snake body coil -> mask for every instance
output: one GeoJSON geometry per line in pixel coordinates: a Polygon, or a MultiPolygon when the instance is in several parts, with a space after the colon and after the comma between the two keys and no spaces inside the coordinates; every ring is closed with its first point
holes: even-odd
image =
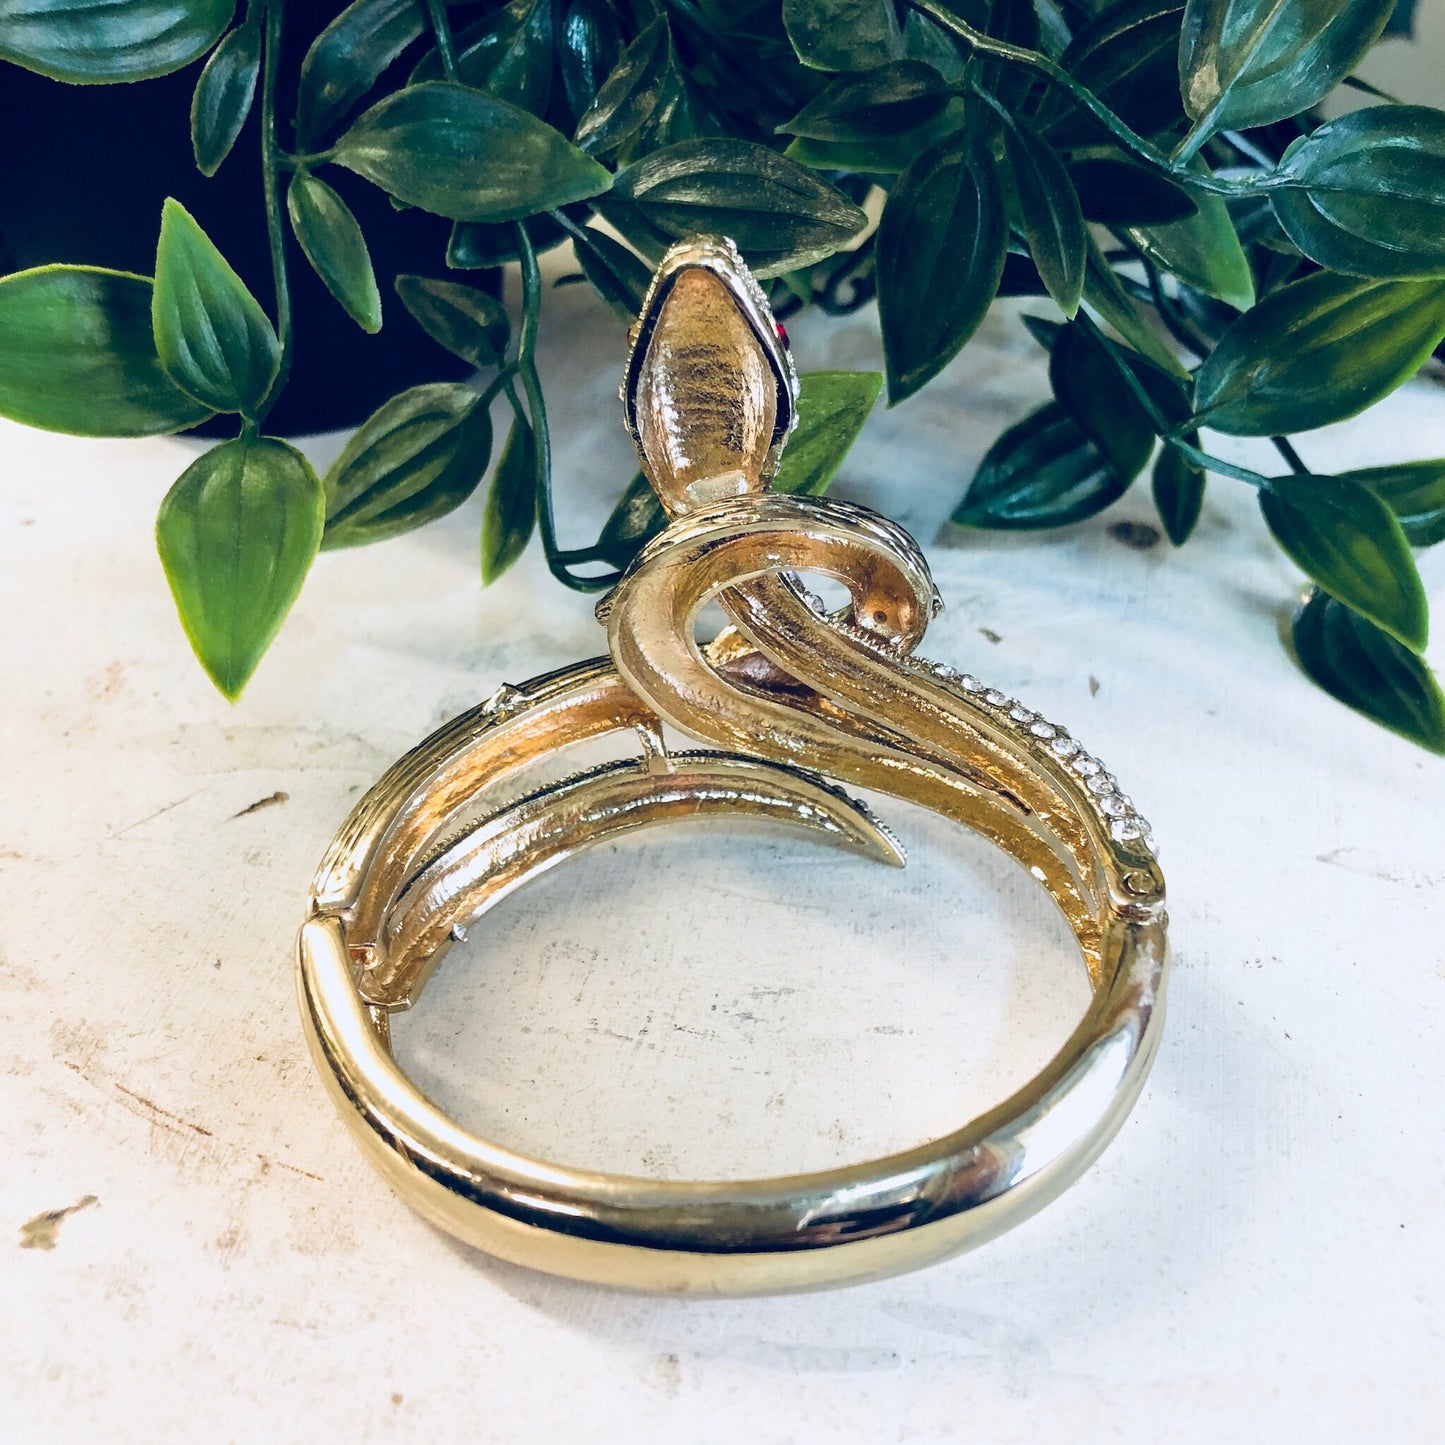
{"type": "MultiPolygon", "coordinates": [[[[770,492],[769,481],[794,422],[798,389],[791,359],[760,290],[728,241],[702,240],[676,246],[660,266],[635,332],[622,399],[644,468],[671,518],[600,606],[611,654],[499,692],[400,759],[358,806],[319,868],[301,949],[301,991],[312,1044],[363,1147],[415,1204],[454,1231],[508,1257],[557,1268],[528,1243],[530,1229],[677,1258],[655,1287],[694,1288],[698,1253],[733,1255],[724,1285],[706,1270],[707,1288],[747,1289],[770,1277],[767,1257],[924,1231],[932,1243],[908,1245],[909,1264],[977,1241],[1053,1196],[1104,1146],[1134,1098],[1155,1048],[1165,960],[1163,888],[1147,827],[1107,771],[1061,728],[973,678],[919,659],[915,651],[940,604],[922,552],[898,526],[858,505],[770,492]],[[833,1175],[747,1185],[683,1185],[576,1174],[546,1209],[521,1204],[522,1182],[561,1174],[461,1135],[421,1139],[441,1126],[388,1057],[388,1014],[411,1004],[437,961],[503,896],[580,848],[643,825],[706,815],[762,817],[805,829],[900,865],[897,842],[843,783],[906,799],[966,824],[1015,856],[1053,895],[1079,941],[1095,990],[1091,1011],[1055,1062],[1016,1096],[954,1135],[878,1165],[842,1213],[813,1199],[832,1196],[833,1175]],[[641,753],[526,790],[534,764],[614,733],[636,738],[641,753]],[[800,578],[821,575],[847,589],[847,604],[829,614],[800,578]],[[699,613],[716,601],[730,625],[707,646],[697,640],[699,613]],[[664,727],[709,745],[702,753],[670,749],[664,727]],[[1070,1127],[1051,1136],[1041,1122],[1073,1110],[1070,1127]],[[652,1208],[617,1204],[623,1185],[652,1208]]],[[[900,1266],[880,1247],[846,1265],[794,1264],[790,1284],[858,1277],[900,1266]]],[[[634,1283],[606,1249],[569,1257],[563,1272],[634,1283]]]]}

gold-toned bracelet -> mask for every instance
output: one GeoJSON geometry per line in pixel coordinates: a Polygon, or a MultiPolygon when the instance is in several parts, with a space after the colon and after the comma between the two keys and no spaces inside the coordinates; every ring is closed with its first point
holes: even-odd
{"type": "Polygon", "coordinates": [[[1105,767],[1059,726],[976,678],[916,657],[914,650],[940,605],[923,555],[902,529],[863,507],[767,490],[795,417],[797,381],[789,351],[761,290],[727,240],[680,243],[661,262],[633,337],[623,392],[627,423],[670,520],[599,607],[611,654],[497,692],[400,759],[358,804],[317,871],[297,956],[304,1027],[320,1074],[363,1152],[402,1197],[443,1229],[499,1257],[558,1274],[639,1289],[704,1294],[768,1292],[846,1283],[912,1268],[986,1241],[1058,1196],[1111,1140],[1140,1090],[1160,1038],[1166,963],[1165,894],[1148,827],[1105,767]],[[1048,1067],[1008,1100],[944,1138],[862,1165],[759,1181],[677,1182],[575,1170],[517,1154],[460,1128],[401,1073],[390,1052],[389,1015],[413,1003],[438,960],[505,895],[580,849],[638,827],[702,817],[770,819],[822,835],[883,862],[902,864],[898,844],[844,783],[911,801],[967,825],[1013,855],[1051,894],[1078,939],[1094,990],[1086,1016],[1048,1067]],[[635,738],[636,754],[524,793],[527,768],[612,733],[635,738]],[[798,577],[820,573],[847,588],[849,604],[830,613],[798,577]],[[731,624],[707,646],[696,640],[698,610],[716,600],[731,624]],[[693,752],[669,747],[665,726],[708,746],[693,752]]]}

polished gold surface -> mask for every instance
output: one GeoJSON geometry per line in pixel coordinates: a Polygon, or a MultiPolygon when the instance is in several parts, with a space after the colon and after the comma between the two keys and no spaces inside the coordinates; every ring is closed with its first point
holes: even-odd
{"type": "Polygon", "coordinates": [[[792,424],[797,380],[761,293],[728,243],[703,239],[676,247],[661,264],[636,332],[624,390],[625,413],[647,472],[673,520],[600,606],[611,654],[499,692],[403,757],[357,806],[320,866],[298,950],[302,1015],[318,1069],[362,1150],[402,1197],[444,1229],[505,1259],[557,1273],[626,1287],[688,1293],[741,1293],[817,1287],[894,1273],[983,1242],[1053,1199],[1098,1155],[1129,1111],[1158,1045],[1166,964],[1163,886],[1145,825],[1109,774],[1062,729],[982,684],[913,655],[939,603],[923,556],[902,529],[856,505],[769,493],[767,483],[792,424]],[[1061,1051],[1023,1090],[953,1134],[886,1159],[810,1175],[745,1182],[664,1182],[574,1170],[515,1154],[461,1130],[407,1081],[390,1056],[388,1015],[413,1003],[434,966],[502,897],[582,848],[635,828],[695,817],[758,817],[805,830],[894,865],[904,859],[885,827],[840,782],[907,799],[954,819],[1006,848],[1051,893],[1076,935],[1094,988],[1089,1012],[1061,1051]],[[528,771],[609,734],[634,738],[636,756],[528,788],[528,771]],[[827,615],[797,574],[826,575],[847,587],[849,605],[827,615]],[[697,614],[716,600],[731,625],[709,646],[697,642],[697,614]],[[669,750],[664,724],[712,747],[702,752],[669,750]]]}

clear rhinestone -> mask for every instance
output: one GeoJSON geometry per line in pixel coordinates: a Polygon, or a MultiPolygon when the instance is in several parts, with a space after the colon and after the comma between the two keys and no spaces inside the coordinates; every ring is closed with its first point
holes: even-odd
{"type": "Polygon", "coordinates": [[[1115,820],[1111,826],[1111,834],[1117,841],[1128,841],[1139,838],[1142,832],[1136,820],[1130,818],[1121,818],[1115,820]]]}
{"type": "Polygon", "coordinates": [[[1106,773],[1096,773],[1090,776],[1086,785],[1090,791],[1098,795],[1113,793],[1113,782],[1106,773]]]}
{"type": "Polygon", "coordinates": [[[1030,722],[1034,719],[1035,714],[1028,709],[1018,704],[1016,704],[1009,709],[1009,716],[1014,720],[1025,723],[1030,722]]]}
{"type": "Polygon", "coordinates": [[[1100,798],[1100,808],[1105,815],[1113,817],[1120,817],[1127,816],[1130,810],[1126,803],[1118,795],[1110,794],[1100,798]]]}
{"type": "Polygon", "coordinates": [[[964,674],[957,679],[957,685],[963,692],[976,693],[983,690],[983,685],[975,676],[964,674]]]}
{"type": "Polygon", "coordinates": [[[1050,744],[1051,750],[1061,758],[1067,758],[1079,752],[1079,745],[1072,739],[1064,735],[1054,736],[1050,744]]]}
{"type": "Polygon", "coordinates": [[[932,666],[933,675],[946,682],[953,682],[958,680],[960,675],[956,669],[946,664],[937,663],[932,666]]]}
{"type": "Polygon", "coordinates": [[[1030,727],[1030,732],[1036,737],[1043,739],[1050,739],[1055,737],[1057,730],[1046,721],[1041,719],[1033,722],[1030,727]]]}
{"type": "Polygon", "coordinates": [[[1085,777],[1090,777],[1100,773],[1101,767],[1098,762],[1086,754],[1081,754],[1072,760],[1071,766],[1074,771],[1085,777]]]}
{"type": "Polygon", "coordinates": [[[1009,703],[1010,699],[1003,693],[995,689],[992,689],[984,693],[984,701],[988,704],[995,707],[1000,707],[1009,703]]]}

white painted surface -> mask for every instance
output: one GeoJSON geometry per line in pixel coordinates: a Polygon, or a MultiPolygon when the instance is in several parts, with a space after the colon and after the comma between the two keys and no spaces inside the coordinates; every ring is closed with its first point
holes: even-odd
{"type": "MultiPolygon", "coordinates": [[[[150,541],[155,505],[194,447],[185,441],[89,442],[0,427],[0,732],[5,744],[0,809],[0,1440],[916,1442],[1436,1440],[1444,1397],[1445,766],[1333,705],[1291,670],[1274,632],[1299,579],[1267,540],[1244,487],[1214,481],[1198,538],[1180,554],[1126,549],[1107,526],[1150,516],[1145,486],[1101,520],[1053,537],[937,535],[986,442],[1044,392],[1038,353],[998,317],[946,377],[899,413],[876,415],[836,490],[889,509],[925,541],[949,605],[926,646],[1056,716],[1111,762],[1157,827],[1171,887],[1176,959],[1166,1043],[1137,1111],[1099,1165],[1053,1208],[984,1250],[928,1272],[841,1293],[717,1304],[634,1298],[531,1275],[464,1250],[413,1217],[364,1167],[311,1074],[292,1001],[291,946],[311,868],[360,791],[408,744],[494,687],[601,649],[588,603],[547,582],[536,553],[489,593],[476,582],[477,502],[442,524],[372,550],[325,556],[242,704],[224,705],[188,657],[150,541]],[[60,1223],[51,1250],[20,1247],[22,1224],[92,1193],[99,1202],[60,1223]],[[279,788],[290,801],[236,817],[279,788]]],[[[886,805],[916,857],[904,876],[771,835],[660,833],[559,871],[480,930],[399,1034],[408,1066],[462,1116],[571,1161],[679,1173],[794,1167],[856,1157],[949,1127],[1035,1067],[1062,1036],[1086,996],[1062,927],[1010,863],[936,821],[886,805]]],[[[572,290],[550,299],[545,339],[566,530],[584,540],[631,469],[613,392],[624,340],[572,290]]],[[[1320,468],[1445,452],[1442,391],[1419,383],[1361,423],[1302,441],[1320,468]]],[[[869,317],[795,327],[803,367],[875,364],[876,327],[869,317]]]]}

